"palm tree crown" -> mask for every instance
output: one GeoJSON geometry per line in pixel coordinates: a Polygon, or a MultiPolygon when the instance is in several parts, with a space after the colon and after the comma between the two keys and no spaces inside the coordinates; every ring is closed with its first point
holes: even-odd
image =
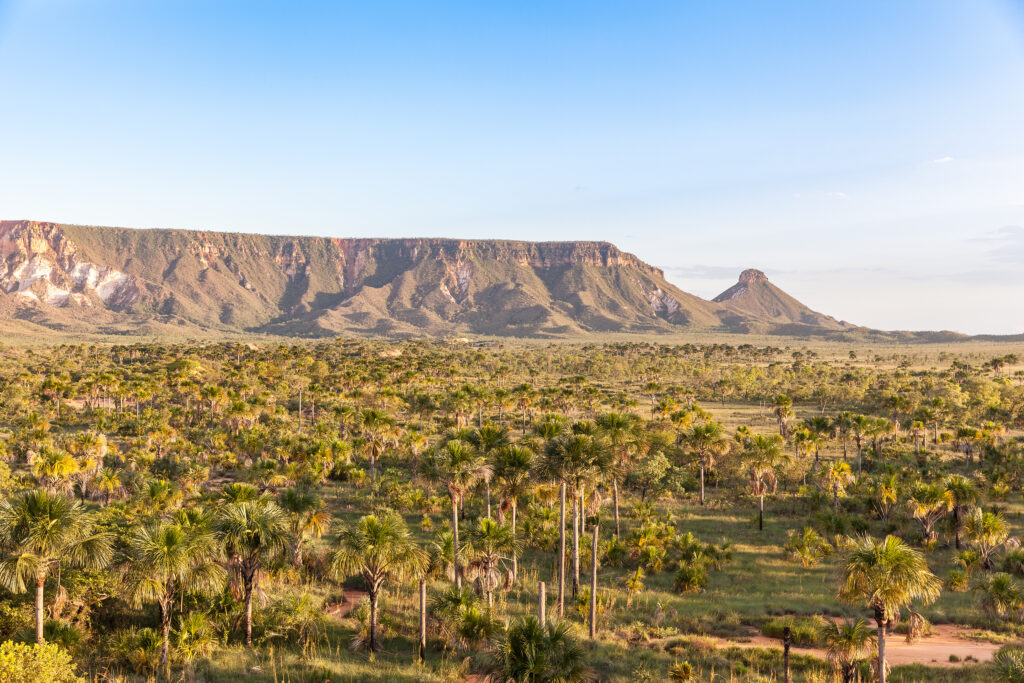
{"type": "Polygon", "coordinates": [[[371,653],[376,651],[377,600],[380,592],[389,579],[399,580],[422,572],[426,568],[427,554],[414,541],[406,525],[400,516],[392,512],[386,512],[380,515],[367,515],[362,517],[354,527],[342,529],[331,557],[331,570],[337,578],[359,574],[365,582],[370,601],[370,623],[369,646],[371,653]]]}
{"type": "Polygon", "coordinates": [[[32,490],[18,494],[0,502],[0,546],[3,550],[3,558],[0,562],[0,583],[14,592],[25,592],[31,583],[36,586],[36,634],[38,642],[43,643],[43,587],[50,572],[62,564],[89,569],[98,569],[108,565],[112,556],[112,535],[95,529],[95,515],[87,511],[80,502],[45,490],[32,490]]]}

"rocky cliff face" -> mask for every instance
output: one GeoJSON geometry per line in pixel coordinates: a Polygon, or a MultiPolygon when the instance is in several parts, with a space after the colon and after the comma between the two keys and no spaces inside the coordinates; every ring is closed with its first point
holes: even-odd
{"type": "Polygon", "coordinates": [[[56,307],[101,305],[114,310],[127,309],[139,299],[140,293],[134,277],[106,265],[93,263],[82,257],[58,225],[5,221],[0,223],[0,287],[5,292],[24,299],[56,307]]]}
{"type": "MultiPolygon", "coordinates": [[[[1,221],[0,226],[0,287],[4,313],[55,329],[86,329],[101,324],[107,329],[130,331],[137,325],[153,321],[210,330],[318,336],[345,332],[398,335],[469,333],[527,336],[563,336],[596,331],[656,332],[684,328],[724,329],[758,321],[733,309],[689,295],[665,281],[662,271],[605,242],[526,242],[491,240],[414,239],[332,239],[169,230],[139,230],[62,225],[28,221],[1,221]]],[[[737,288],[767,280],[759,271],[745,271],[737,288]]]]}

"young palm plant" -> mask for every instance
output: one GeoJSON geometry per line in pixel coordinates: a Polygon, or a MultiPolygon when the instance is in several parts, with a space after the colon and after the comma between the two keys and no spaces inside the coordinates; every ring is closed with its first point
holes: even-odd
{"type": "Polygon", "coordinates": [[[370,604],[369,636],[369,649],[372,655],[377,649],[377,608],[379,595],[388,582],[420,574],[426,569],[427,555],[416,543],[402,518],[394,512],[386,512],[379,515],[367,515],[362,517],[354,527],[342,529],[331,556],[331,571],[338,579],[357,574],[361,575],[366,585],[370,604]]]}
{"type": "Polygon", "coordinates": [[[476,526],[470,533],[469,545],[471,557],[470,568],[477,571],[479,580],[489,608],[493,606],[493,592],[501,581],[501,563],[511,559],[519,552],[521,545],[515,538],[510,526],[502,525],[495,521],[487,518],[481,518],[476,526]]]}
{"type": "Polygon", "coordinates": [[[854,621],[839,623],[833,621],[824,627],[822,635],[826,648],[826,656],[829,663],[840,672],[843,683],[853,683],[855,679],[856,667],[858,662],[871,654],[877,642],[875,635],[867,620],[859,618],[854,621]]]}
{"type": "Polygon", "coordinates": [[[585,652],[570,632],[570,625],[566,622],[550,622],[543,627],[534,616],[528,616],[512,624],[493,649],[488,668],[493,681],[515,681],[519,683],[580,683],[595,680],[593,673],[585,664],[585,652]]]}
{"type": "Polygon", "coordinates": [[[974,508],[972,512],[964,521],[964,533],[971,548],[977,552],[985,569],[992,570],[994,566],[994,555],[1001,548],[1019,545],[1017,540],[1010,537],[1010,528],[1004,517],[1000,514],[992,512],[984,512],[979,508],[974,508]]]}
{"type": "Polygon", "coordinates": [[[1024,592],[1011,575],[1001,572],[996,572],[981,577],[975,585],[975,590],[979,597],[979,603],[986,614],[995,619],[1003,620],[1007,619],[1016,620],[1020,617],[1021,611],[1024,606],[1024,592]]]}
{"type": "Polygon", "coordinates": [[[3,553],[0,563],[0,582],[12,592],[21,593],[27,591],[30,584],[35,586],[35,615],[36,639],[41,645],[44,641],[44,585],[50,573],[64,565],[99,570],[111,561],[113,536],[109,533],[96,530],[94,514],[87,511],[80,502],[61,495],[42,490],[30,490],[15,495],[0,502],[0,547],[3,553]]]}

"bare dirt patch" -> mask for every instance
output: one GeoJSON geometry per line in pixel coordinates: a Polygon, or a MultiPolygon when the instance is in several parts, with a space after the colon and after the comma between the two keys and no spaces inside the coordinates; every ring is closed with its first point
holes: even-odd
{"type": "MultiPolygon", "coordinates": [[[[933,628],[932,634],[913,644],[908,644],[902,636],[893,635],[886,639],[886,657],[890,665],[918,664],[948,668],[952,668],[974,663],[966,661],[967,657],[971,657],[979,662],[989,662],[1002,645],[970,639],[964,636],[970,631],[948,625],[938,625],[933,628]],[[956,655],[960,661],[950,661],[950,655],[956,655]]],[[[783,649],[779,640],[759,635],[744,641],[736,641],[719,638],[711,638],[721,647],[760,648],[783,649]]],[[[825,659],[825,649],[793,646],[791,652],[825,659]]]]}

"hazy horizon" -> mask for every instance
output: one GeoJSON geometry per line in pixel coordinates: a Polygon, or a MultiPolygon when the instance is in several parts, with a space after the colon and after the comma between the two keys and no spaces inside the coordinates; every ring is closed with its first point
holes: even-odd
{"type": "Polygon", "coordinates": [[[705,299],[720,293],[748,266],[764,270],[773,282],[814,309],[854,323],[880,329],[951,329],[968,333],[1024,333],[1024,313],[1010,304],[1024,297],[1024,13],[1011,1],[864,3],[849,6],[730,4],[521,3],[514,6],[298,3],[105,2],[0,0],[0,79],[7,105],[0,112],[6,163],[0,169],[0,215],[81,224],[336,236],[609,241],[662,269],[674,284],[705,299]]]}

